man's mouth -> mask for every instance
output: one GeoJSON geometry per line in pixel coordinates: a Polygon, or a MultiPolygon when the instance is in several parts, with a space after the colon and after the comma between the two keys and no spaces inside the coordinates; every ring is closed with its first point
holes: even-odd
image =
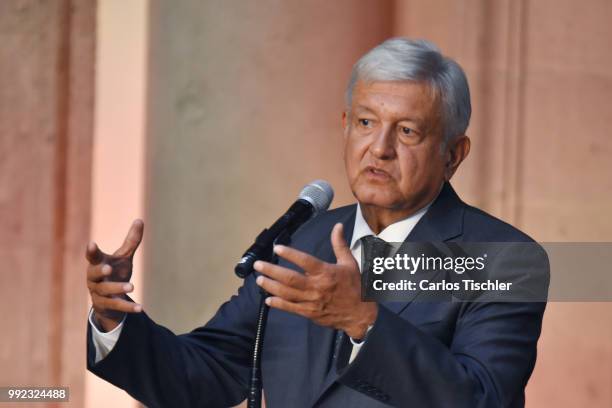
{"type": "Polygon", "coordinates": [[[372,166],[367,166],[365,170],[365,174],[377,180],[386,180],[391,178],[390,174],[383,170],[379,168],[372,166]]]}

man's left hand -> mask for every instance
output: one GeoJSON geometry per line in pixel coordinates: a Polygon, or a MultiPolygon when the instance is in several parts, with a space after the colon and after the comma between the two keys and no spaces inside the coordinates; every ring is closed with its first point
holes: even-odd
{"type": "Polygon", "coordinates": [[[264,276],[257,277],[257,284],[271,295],[265,300],[268,306],[303,316],[322,326],[329,326],[343,331],[353,339],[363,339],[369,326],[376,320],[378,310],[376,303],[361,301],[361,278],[358,266],[343,236],[343,226],[339,223],[334,226],[331,235],[331,243],[337,260],[335,264],[325,262],[304,252],[282,245],[275,246],[274,251],[277,255],[298,266],[303,270],[303,274],[288,268],[262,261],[257,261],[253,268],[264,276]]]}

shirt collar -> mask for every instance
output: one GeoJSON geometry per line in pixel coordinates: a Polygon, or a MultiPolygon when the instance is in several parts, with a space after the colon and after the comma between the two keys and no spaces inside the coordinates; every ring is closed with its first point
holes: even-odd
{"type": "Polygon", "coordinates": [[[350,248],[353,250],[360,245],[360,239],[369,235],[377,236],[387,242],[403,242],[408,236],[414,227],[427,211],[435,199],[431,201],[431,202],[410,216],[402,220],[396,222],[388,226],[377,235],[373,233],[363,216],[359,203],[357,205],[355,221],[350,248]]]}

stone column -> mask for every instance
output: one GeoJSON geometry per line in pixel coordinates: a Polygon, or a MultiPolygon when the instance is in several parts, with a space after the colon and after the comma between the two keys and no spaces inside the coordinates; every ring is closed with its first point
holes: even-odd
{"type": "Polygon", "coordinates": [[[4,385],[70,386],[70,400],[76,406],[82,406],[85,369],[85,318],[87,311],[85,280],[84,246],[89,235],[94,44],[95,36],[95,1],[9,1],[0,1],[0,129],[0,286],[2,339],[0,346],[0,383],[4,385]]]}
{"type": "Polygon", "coordinates": [[[392,3],[375,1],[239,1],[205,2],[193,0],[176,3],[151,1],[150,44],[146,217],[145,306],[156,321],[182,332],[206,322],[221,304],[233,294],[241,283],[233,274],[234,264],[259,232],[282,214],[295,199],[301,187],[317,177],[329,180],[338,194],[333,206],[353,202],[345,179],[342,158],[341,114],[344,107],[343,94],[352,65],[358,56],[391,34],[390,17],[392,3]]]}

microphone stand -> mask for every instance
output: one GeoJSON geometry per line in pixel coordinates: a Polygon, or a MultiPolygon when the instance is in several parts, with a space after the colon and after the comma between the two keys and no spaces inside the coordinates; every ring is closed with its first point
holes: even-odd
{"type": "Polygon", "coordinates": [[[247,408],[260,408],[262,400],[261,362],[261,354],[263,346],[263,341],[265,329],[267,322],[267,318],[269,310],[269,306],[265,304],[265,299],[269,295],[262,290],[262,294],[260,304],[256,329],[252,358],[251,375],[249,385],[247,408]]]}
{"type": "MultiPolygon", "coordinates": [[[[265,303],[265,299],[270,295],[264,290],[260,288],[261,297],[254,341],[251,368],[251,373],[249,385],[247,404],[247,408],[261,408],[262,400],[261,358],[266,325],[269,311],[269,306],[265,303]]],[[[269,255],[261,258],[261,260],[273,263],[278,263],[278,258],[272,251],[274,245],[278,244],[287,245],[290,243],[290,236],[285,230],[275,239],[273,244],[266,253],[269,255]]]]}

